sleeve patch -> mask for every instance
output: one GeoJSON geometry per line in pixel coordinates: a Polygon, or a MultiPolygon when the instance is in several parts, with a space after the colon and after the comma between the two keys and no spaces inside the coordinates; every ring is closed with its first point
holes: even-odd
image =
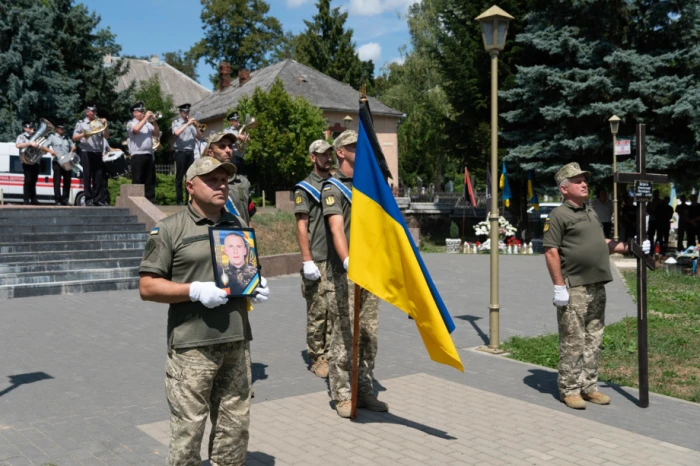
{"type": "Polygon", "coordinates": [[[303,199],[300,192],[298,190],[295,194],[295,203],[296,205],[300,205],[303,201],[303,199]]]}
{"type": "Polygon", "coordinates": [[[550,217],[548,216],[545,221],[545,223],[543,227],[543,232],[547,232],[549,230],[550,224],[550,217]]]}
{"type": "Polygon", "coordinates": [[[144,251],[143,261],[154,262],[157,258],[157,243],[155,239],[151,238],[147,242],[145,246],[144,251]],[[154,256],[154,252],[156,256],[152,258],[151,256],[154,256]]]}
{"type": "Polygon", "coordinates": [[[152,235],[158,235],[159,231],[159,227],[156,227],[152,229],[150,233],[152,235]]]}
{"type": "Polygon", "coordinates": [[[325,198],[325,204],[328,206],[333,206],[336,202],[335,196],[334,195],[330,195],[326,197],[325,198]]]}

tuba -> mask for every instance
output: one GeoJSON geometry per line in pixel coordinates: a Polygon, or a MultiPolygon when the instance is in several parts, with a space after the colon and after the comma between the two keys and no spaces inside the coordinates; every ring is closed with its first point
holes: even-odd
{"type": "Polygon", "coordinates": [[[29,142],[35,142],[39,145],[36,147],[25,147],[20,153],[20,158],[23,164],[33,165],[39,162],[44,154],[42,147],[46,144],[47,140],[46,135],[54,130],[54,126],[47,120],[42,118],[40,121],[40,125],[36,132],[30,137],[29,142]]]}
{"type": "MultiPolygon", "coordinates": [[[[244,123],[239,131],[239,135],[248,135],[249,130],[256,128],[258,124],[257,120],[253,117],[247,115],[244,123]]],[[[236,142],[238,151],[244,151],[248,142],[237,140],[236,142]]]]}
{"type": "Polygon", "coordinates": [[[89,129],[84,132],[84,136],[87,141],[93,135],[101,133],[105,131],[106,127],[101,120],[95,118],[89,122],[89,129]]]}

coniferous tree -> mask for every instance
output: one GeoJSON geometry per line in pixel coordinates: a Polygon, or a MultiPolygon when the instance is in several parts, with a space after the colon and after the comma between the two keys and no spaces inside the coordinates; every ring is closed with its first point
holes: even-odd
{"type": "Polygon", "coordinates": [[[109,29],[97,29],[101,19],[81,4],[75,5],[73,0],[48,0],[41,2],[26,0],[11,0],[0,5],[0,111],[0,140],[12,141],[21,130],[21,121],[26,119],[35,120],[45,118],[54,123],[74,124],[80,114],[85,102],[90,101],[97,103],[102,115],[110,120],[110,129],[114,124],[113,119],[124,114],[129,91],[119,93],[115,91],[117,78],[125,72],[123,64],[104,68],[103,59],[105,54],[117,54],[120,49],[109,29]]]}
{"type": "Polygon", "coordinates": [[[357,88],[362,84],[367,84],[369,93],[374,81],[373,74],[374,66],[371,60],[363,62],[356,53],[352,29],[345,29],[348,12],[341,12],[339,7],[331,9],[329,0],[319,0],[317,4],[318,12],[313,16],[312,21],[305,20],[306,30],[297,36],[295,55],[296,60],[336,79],[357,88]]]}

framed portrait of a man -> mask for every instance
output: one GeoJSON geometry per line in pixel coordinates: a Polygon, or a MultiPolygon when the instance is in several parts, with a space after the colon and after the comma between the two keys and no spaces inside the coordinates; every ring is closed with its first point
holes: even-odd
{"type": "Polygon", "coordinates": [[[255,288],[260,284],[260,268],[254,229],[248,228],[209,227],[209,232],[216,286],[226,291],[230,297],[248,297],[253,295],[255,288]]]}

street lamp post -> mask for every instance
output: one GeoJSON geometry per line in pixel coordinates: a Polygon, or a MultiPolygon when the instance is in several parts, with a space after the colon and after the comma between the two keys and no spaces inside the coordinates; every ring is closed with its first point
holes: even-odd
{"type": "Polygon", "coordinates": [[[349,129],[350,126],[353,120],[349,115],[345,115],[347,116],[343,118],[344,124],[346,130],[349,129]]]}
{"type": "Polygon", "coordinates": [[[489,316],[489,340],[488,349],[494,352],[499,352],[499,314],[500,310],[499,299],[499,247],[499,228],[498,185],[497,177],[498,169],[498,104],[497,100],[498,88],[498,54],[504,48],[509,22],[513,17],[503,10],[494,5],[475,19],[480,22],[485,49],[491,55],[491,202],[489,218],[490,222],[490,293],[489,316]]]}
{"type": "MultiPolygon", "coordinates": [[[[611,132],[613,136],[613,178],[616,171],[616,136],[619,130],[620,118],[615,115],[613,115],[609,120],[611,132]]],[[[618,182],[614,181],[614,191],[613,195],[614,211],[613,213],[614,229],[613,237],[614,241],[618,241],[618,214],[617,183],[618,182]]]]}

